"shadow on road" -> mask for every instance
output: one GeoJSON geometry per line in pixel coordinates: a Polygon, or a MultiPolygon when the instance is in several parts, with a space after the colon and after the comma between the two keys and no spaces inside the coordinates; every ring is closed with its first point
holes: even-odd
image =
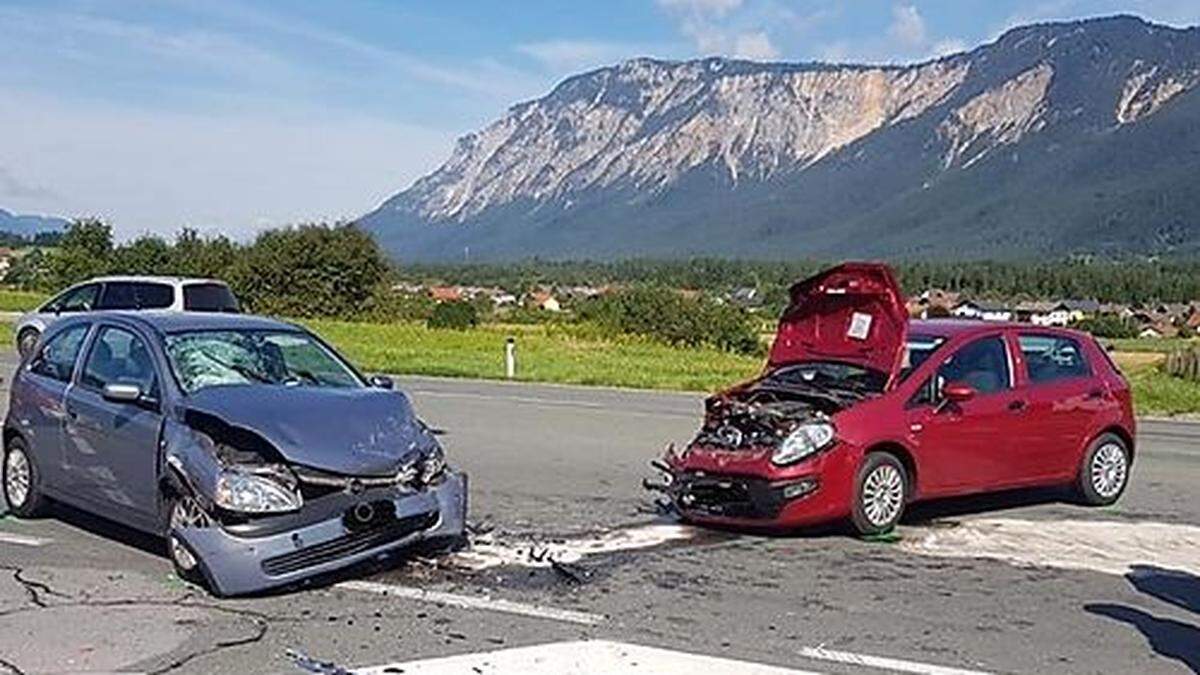
{"type": "Polygon", "coordinates": [[[1038,505],[1070,502],[1070,495],[1068,491],[1060,488],[1029,488],[985,494],[941,499],[917,503],[908,508],[904,517],[905,523],[916,524],[943,518],[975,514],[1038,505]]]}
{"type": "MultiPolygon", "coordinates": [[[[1123,605],[1107,603],[1097,603],[1084,606],[1085,611],[1130,625],[1140,631],[1157,654],[1179,661],[1196,673],[1200,673],[1200,627],[1170,618],[1161,618],[1140,609],[1123,605]]],[[[1200,578],[1188,572],[1138,564],[1125,577],[1138,591],[1180,608],[1200,615],[1200,578]]]]}

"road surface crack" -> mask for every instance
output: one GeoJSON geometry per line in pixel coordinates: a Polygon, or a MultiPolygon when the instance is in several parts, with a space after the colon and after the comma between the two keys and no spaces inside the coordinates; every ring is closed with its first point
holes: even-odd
{"type": "MultiPolygon", "coordinates": [[[[70,600],[71,596],[55,590],[45,583],[25,578],[23,568],[11,566],[0,566],[1,569],[11,572],[13,579],[23,587],[28,595],[31,603],[39,608],[44,608],[48,606],[42,596],[51,596],[70,600]]],[[[7,612],[0,615],[11,613],[7,612]]]]}
{"type": "Polygon", "coordinates": [[[0,657],[0,673],[4,673],[6,675],[25,675],[24,671],[22,670],[15,664],[0,657]]]}

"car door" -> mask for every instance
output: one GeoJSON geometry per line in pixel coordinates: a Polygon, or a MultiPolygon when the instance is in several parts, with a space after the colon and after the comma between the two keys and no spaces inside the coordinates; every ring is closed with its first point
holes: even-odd
{"type": "Polygon", "coordinates": [[[159,377],[145,340],[129,328],[102,324],[91,341],[77,377],[77,384],[68,391],[66,403],[65,453],[79,484],[89,500],[112,507],[116,518],[130,524],[151,524],[157,513],[157,447],[162,421],[159,405],[159,377]],[[114,383],[136,383],[145,394],[140,402],[118,402],[104,399],[104,386],[114,383]]]}
{"type": "Polygon", "coordinates": [[[80,351],[91,324],[81,323],[51,335],[38,352],[30,359],[22,376],[23,384],[20,390],[20,400],[12,403],[17,409],[18,420],[43,473],[43,478],[51,487],[70,493],[70,477],[64,470],[63,430],[66,421],[65,402],[80,351]]]}
{"type": "Polygon", "coordinates": [[[1080,342],[1071,336],[1050,332],[1022,331],[1017,334],[1023,383],[1030,409],[1026,442],[1015,448],[1014,459],[1019,463],[1021,476],[1032,483],[1074,475],[1081,448],[1088,439],[1092,420],[1112,403],[1104,384],[1095,377],[1093,369],[1080,342]]]}
{"type": "Polygon", "coordinates": [[[995,488],[1005,485],[1012,478],[1011,453],[1020,436],[1025,417],[1024,401],[1014,387],[1012,358],[1003,333],[999,332],[967,342],[946,357],[908,405],[909,430],[919,456],[922,493],[930,495],[943,495],[995,488]],[[969,400],[953,402],[944,398],[943,391],[948,384],[966,384],[975,391],[969,400]]]}

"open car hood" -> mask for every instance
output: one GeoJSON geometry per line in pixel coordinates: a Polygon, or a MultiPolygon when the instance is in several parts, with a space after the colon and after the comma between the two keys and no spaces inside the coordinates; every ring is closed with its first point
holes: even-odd
{"type": "Polygon", "coordinates": [[[908,316],[901,291],[890,268],[884,264],[851,262],[834,267],[795,284],[790,288],[790,304],[781,317],[768,362],[768,369],[800,361],[838,361],[873,369],[887,375],[889,385],[902,360],[908,325],[908,316]]]}
{"type": "Polygon", "coordinates": [[[298,386],[277,386],[231,385],[206,387],[188,396],[186,405],[189,409],[215,416],[230,425],[252,431],[263,437],[289,462],[324,471],[353,476],[381,476],[394,474],[403,459],[421,450],[429,439],[414,414],[406,396],[400,392],[369,388],[345,389],[298,386]]]}

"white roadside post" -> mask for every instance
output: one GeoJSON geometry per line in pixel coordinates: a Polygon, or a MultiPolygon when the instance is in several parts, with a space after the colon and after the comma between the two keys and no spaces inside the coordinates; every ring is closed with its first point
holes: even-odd
{"type": "Polygon", "coordinates": [[[506,338],[505,351],[505,370],[507,379],[512,379],[515,377],[516,369],[515,342],[515,337],[510,337],[506,338]]]}

